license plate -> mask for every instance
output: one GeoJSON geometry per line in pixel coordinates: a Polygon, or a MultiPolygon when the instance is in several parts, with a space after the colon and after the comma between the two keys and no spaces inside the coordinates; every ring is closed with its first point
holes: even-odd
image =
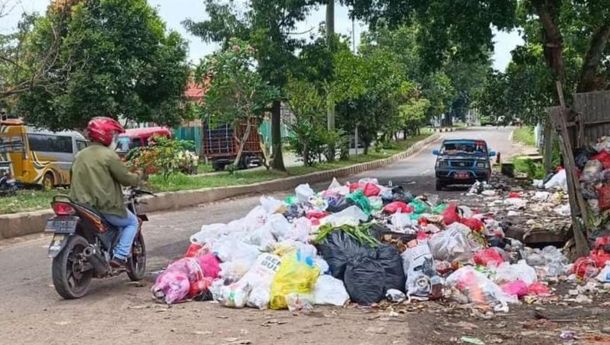
{"type": "Polygon", "coordinates": [[[61,218],[51,219],[47,221],[45,228],[45,232],[51,232],[63,234],[70,234],[75,233],[78,219],[74,217],[69,217],[67,218],[61,218]]]}
{"type": "Polygon", "coordinates": [[[458,179],[468,179],[469,177],[469,173],[467,172],[458,172],[455,174],[455,178],[458,179]]]}

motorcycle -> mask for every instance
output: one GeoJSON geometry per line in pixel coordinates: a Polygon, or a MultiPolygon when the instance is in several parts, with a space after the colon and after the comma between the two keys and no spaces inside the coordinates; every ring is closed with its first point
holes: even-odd
{"type": "Polygon", "coordinates": [[[107,222],[99,212],[91,208],[73,201],[69,197],[62,195],[55,196],[51,204],[55,215],[48,220],[44,230],[54,234],[49,247],[48,254],[52,261],[52,278],[54,286],[59,295],[66,299],[74,299],[82,297],[87,293],[92,278],[100,278],[113,277],[125,272],[132,281],[138,281],[144,278],[146,270],[146,250],[142,230],[143,222],[148,221],[148,217],[140,211],[139,205],[145,203],[139,200],[144,195],[155,195],[149,192],[135,188],[130,188],[125,191],[126,207],[139,218],[139,227],[133,243],[131,253],[125,268],[114,268],[110,266],[113,250],[119,239],[119,230],[107,222]]]}
{"type": "Polygon", "coordinates": [[[0,197],[5,196],[12,196],[16,194],[18,188],[15,180],[12,178],[10,170],[10,163],[2,164],[5,162],[0,162],[0,197]]]}

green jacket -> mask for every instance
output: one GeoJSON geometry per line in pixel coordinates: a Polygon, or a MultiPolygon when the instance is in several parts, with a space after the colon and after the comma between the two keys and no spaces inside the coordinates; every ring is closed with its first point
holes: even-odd
{"type": "Polygon", "coordinates": [[[141,180],[138,174],[130,173],[115,151],[107,147],[97,143],[93,143],[76,155],[71,171],[72,176],[71,179],[70,198],[79,203],[85,204],[103,213],[125,217],[127,213],[124,201],[121,185],[128,186],[137,186],[141,180]]]}

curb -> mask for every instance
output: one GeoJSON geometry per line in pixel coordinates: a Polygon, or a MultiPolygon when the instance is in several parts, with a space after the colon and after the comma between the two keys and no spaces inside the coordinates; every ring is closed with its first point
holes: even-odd
{"type": "MultiPolygon", "coordinates": [[[[302,183],[317,183],[330,180],[334,177],[343,177],[378,168],[385,166],[412,155],[439,138],[440,134],[432,134],[431,136],[414,144],[405,151],[387,158],[336,169],[268,181],[254,184],[184,191],[159,193],[156,197],[145,197],[147,205],[142,205],[145,212],[152,212],[174,210],[217,201],[242,195],[261,193],[268,193],[292,189],[302,183]]],[[[40,210],[42,211],[27,212],[4,215],[0,215],[0,240],[41,232],[48,218],[52,216],[53,212],[49,210],[40,210]]]]}

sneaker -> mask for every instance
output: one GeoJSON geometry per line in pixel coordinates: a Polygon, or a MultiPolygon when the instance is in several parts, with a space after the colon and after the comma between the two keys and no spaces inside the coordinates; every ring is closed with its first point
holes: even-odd
{"type": "Polygon", "coordinates": [[[119,268],[126,267],[127,261],[126,259],[116,258],[118,257],[113,257],[110,262],[110,266],[113,268],[119,268]]]}

